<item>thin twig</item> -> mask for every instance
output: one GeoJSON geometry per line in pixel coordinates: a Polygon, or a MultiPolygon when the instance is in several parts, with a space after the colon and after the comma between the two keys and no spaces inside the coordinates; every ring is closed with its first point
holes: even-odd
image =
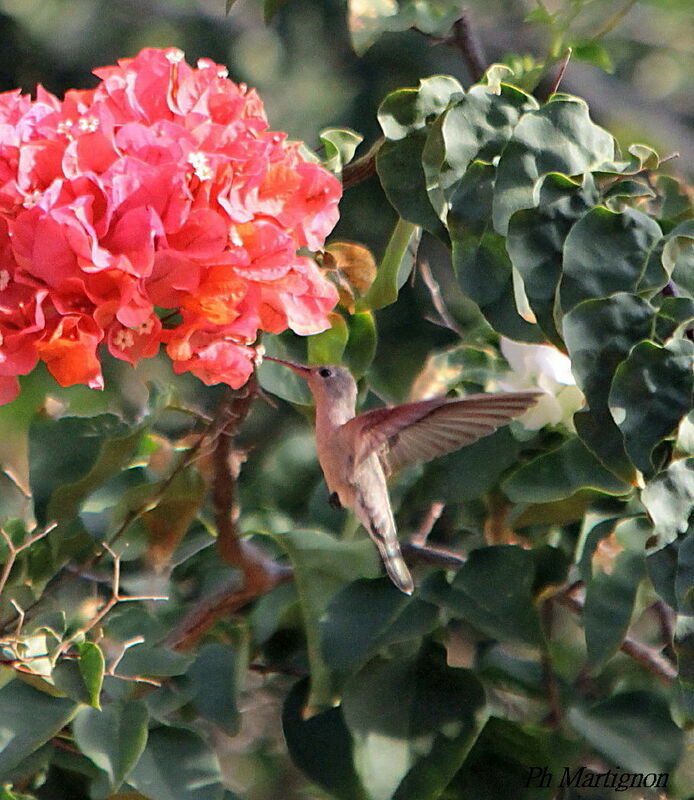
{"type": "Polygon", "coordinates": [[[451,40],[460,50],[475,84],[483,77],[487,64],[481,42],[472,22],[471,11],[464,7],[458,20],[453,24],[451,40]]]}
{"type": "Polygon", "coordinates": [[[57,523],[51,523],[42,530],[31,536],[20,545],[15,546],[11,538],[3,528],[0,528],[0,534],[4,540],[8,550],[8,556],[6,561],[0,574],[0,595],[1,595],[9,578],[12,569],[19,553],[26,549],[36,542],[43,538],[57,526],[57,523]]]}
{"type": "Polygon", "coordinates": [[[121,561],[120,556],[113,551],[105,541],[102,545],[105,551],[109,553],[113,559],[112,593],[110,597],[99,611],[81,627],[74,632],[69,638],[62,642],[55,656],[56,660],[68,650],[73,644],[84,636],[97,625],[118,603],[123,602],[158,600],[169,600],[167,596],[149,595],[128,595],[124,596],[120,594],[120,579],[121,561]]]}
{"type": "Polygon", "coordinates": [[[553,607],[550,599],[544,601],[541,607],[541,617],[544,636],[544,645],[542,649],[541,660],[544,685],[551,712],[551,725],[560,730],[563,720],[563,715],[560,691],[552,665],[549,649],[549,641],[552,635],[553,621],[553,607]]]}
{"type": "MultiPolygon", "coordinates": [[[[677,676],[677,671],[673,664],[657,651],[627,636],[620,646],[620,650],[638,662],[659,679],[664,685],[670,685],[677,676]]],[[[582,601],[564,592],[560,592],[551,598],[564,605],[578,615],[584,615],[584,605],[582,601]]]]}
{"type": "Polygon", "coordinates": [[[553,80],[549,88],[542,98],[537,98],[543,101],[548,100],[552,95],[556,93],[563,78],[570,60],[572,53],[572,47],[567,47],[563,57],[557,66],[556,72],[553,80]]]}
{"type": "Polygon", "coordinates": [[[408,564],[422,563],[441,567],[447,569],[459,569],[465,562],[465,558],[456,554],[442,549],[429,546],[419,546],[413,543],[403,542],[401,546],[402,553],[405,559],[408,564]]]}
{"type": "Polygon", "coordinates": [[[410,539],[411,544],[417,547],[421,547],[425,546],[428,537],[435,524],[441,516],[446,505],[441,502],[433,502],[430,506],[417,531],[413,533],[410,539]]]}

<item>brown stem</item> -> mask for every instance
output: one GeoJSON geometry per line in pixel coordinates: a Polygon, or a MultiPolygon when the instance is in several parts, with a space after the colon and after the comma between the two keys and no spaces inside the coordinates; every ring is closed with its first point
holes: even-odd
{"type": "Polygon", "coordinates": [[[537,98],[542,102],[546,102],[551,96],[557,92],[565,73],[572,53],[572,48],[568,47],[567,48],[560,62],[558,63],[554,77],[548,89],[540,94],[543,96],[537,98]]]}
{"type": "Polygon", "coordinates": [[[545,641],[541,658],[544,685],[551,712],[551,725],[558,729],[562,726],[563,719],[562,702],[558,684],[553,670],[548,644],[552,634],[553,620],[553,607],[549,599],[541,605],[541,614],[542,624],[545,641]]]}
{"type": "Polygon", "coordinates": [[[371,177],[376,171],[376,157],[385,140],[382,136],[374,142],[365,155],[348,164],[343,168],[342,175],[342,184],[344,190],[371,177]]]}
{"type": "Polygon", "coordinates": [[[281,565],[261,554],[259,550],[244,542],[244,563],[248,570],[244,575],[244,582],[239,588],[238,581],[231,582],[213,594],[201,600],[184,618],[165,640],[165,645],[176,650],[186,650],[191,648],[218,619],[233,614],[249,602],[275,586],[293,580],[293,571],[289,567],[281,565]],[[253,569],[249,569],[251,551],[254,555],[253,569]]]}
{"type": "Polygon", "coordinates": [[[467,8],[463,8],[459,19],[453,24],[451,41],[460,49],[474,83],[476,83],[483,77],[487,64],[481,42],[472,22],[471,11],[467,8]]]}
{"type": "MultiPolygon", "coordinates": [[[[620,646],[620,650],[638,662],[659,679],[664,685],[670,685],[677,676],[677,671],[673,664],[657,651],[627,636],[620,646]]],[[[563,592],[555,595],[552,599],[564,605],[578,615],[583,615],[584,609],[583,602],[567,593],[563,592]]]]}
{"type": "Polygon", "coordinates": [[[217,535],[217,548],[223,562],[240,569],[241,576],[212,595],[201,600],[186,616],[165,641],[168,646],[178,650],[190,648],[220,618],[232,614],[246,604],[275,586],[293,579],[292,569],[276,563],[251,543],[241,540],[236,524],[234,503],[235,475],[230,465],[231,446],[234,435],[247,415],[258,390],[253,376],[243,391],[224,398],[220,404],[215,421],[217,433],[213,453],[213,498],[217,535]]]}
{"type": "Polygon", "coordinates": [[[218,430],[212,453],[213,471],[213,503],[217,534],[217,549],[222,560],[229,565],[242,567],[244,559],[236,525],[234,502],[236,476],[231,466],[231,447],[234,435],[249,412],[255,393],[255,378],[253,375],[241,393],[227,393],[220,403],[214,424],[218,430]]]}

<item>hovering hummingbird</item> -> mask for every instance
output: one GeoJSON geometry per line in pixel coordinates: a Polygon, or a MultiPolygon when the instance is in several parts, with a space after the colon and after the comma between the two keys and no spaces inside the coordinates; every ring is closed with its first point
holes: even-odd
{"type": "Polygon", "coordinates": [[[436,397],[432,399],[372,410],[356,415],[357,385],[350,372],[343,367],[328,365],[308,367],[267,356],[264,359],[287,366],[306,381],[315,401],[315,435],[317,455],[330,493],[331,506],[351,508],[378,548],[388,574],[395,585],[406,594],[413,593],[414,583],[402,556],[386,483],[387,475],[409,464],[424,462],[458,449],[492,433],[533,406],[542,393],[533,391],[468,395],[463,398],[436,397]]]}

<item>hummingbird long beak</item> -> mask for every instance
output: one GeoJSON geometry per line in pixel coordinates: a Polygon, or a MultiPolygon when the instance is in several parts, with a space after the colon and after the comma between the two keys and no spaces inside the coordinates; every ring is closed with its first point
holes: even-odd
{"type": "Polygon", "coordinates": [[[265,355],[264,360],[280,364],[289,368],[303,378],[307,378],[310,373],[310,369],[304,366],[298,364],[273,357],[265,355]]]}

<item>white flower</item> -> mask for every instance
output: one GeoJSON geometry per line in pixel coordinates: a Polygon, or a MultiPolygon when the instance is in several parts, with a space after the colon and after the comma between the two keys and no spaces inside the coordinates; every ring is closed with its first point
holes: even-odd
{"type": "Polygon", "coordinates": [[[559,350],[549,345],[538,345],[519,343],[502,337],[500,344],[501,352],[511,368],[510,372],[495,381],[495,388],[506,391],[514,391],[536,389],[541,390],[544,394],[536,404],[518,419],[527,430],[535,430],[547,425],[555,425],[560,423],[573,430],[572,414],[584,405],[584,395],[577,386],[571,370],[571,363],[569,358],[559,350]]]}

